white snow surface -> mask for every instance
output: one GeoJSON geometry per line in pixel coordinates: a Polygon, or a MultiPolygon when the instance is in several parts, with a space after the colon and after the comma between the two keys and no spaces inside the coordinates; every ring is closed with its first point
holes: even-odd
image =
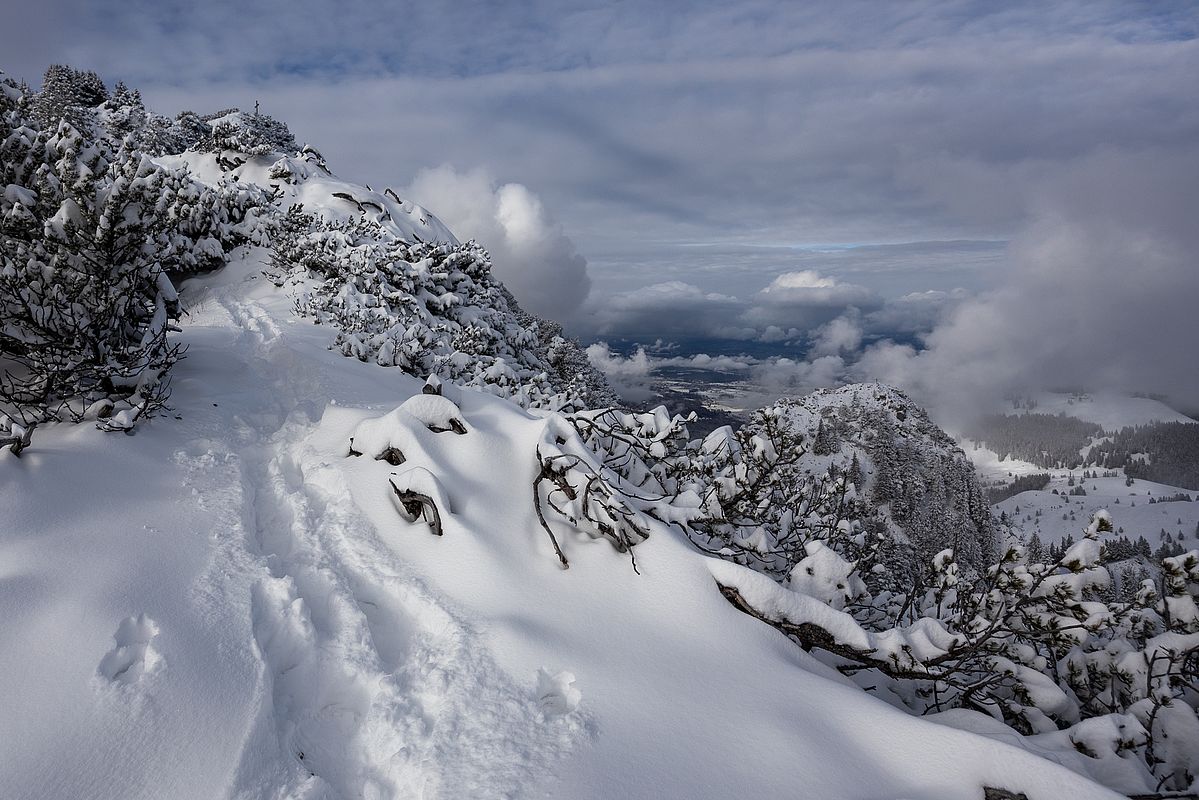
{"type": "Polygon", "coordinates": [[[132,437],[68,425],[41,430],[22,458],[0,455],[0,792],[4,798],[304,798],[723,798],[734,797],[891,798],[981,798],[983,784],[1026,793],[1031,800],[1118,797],[1074,772],[1083,756],[1048,751],[977,715],[958,711],[949,726],[910,716],[855,688],[771,628],[735,610],[717,590],[712,571],[729,568],[695,551],[665,524],[635,549],[640,575],[611,546],[550,519],[572,566],[562,570],[533,510],[534,450],[548,422],[495,397],[462,390],[459,407],[469,434],[434,434],[397,408],[421,390],[421,381],[327,351],[329,330],[292,316],[290,297],[257,276],[267,254],[257,251],[221,272],[185,285],[187,356],[175,372],[174,413],[138,426],[132,437]],[[398,515],[388,479],[419,467],[434,476],[447,501],[442,538],[398,515]],[[377,433],[404,447],[404,465],[348,456],[349,438],[363,422],[378,418],[377,433]]]}
{"type": "Polygon", "coordinates": [[[1023,492],[994,505],[995,513],[1006,513],[1012,522],[1014,530],[1023,535],[1036,534],[1045,544],[1062,540],[1068,535],[1078,538],[1093,514],[1103,508],[1110,513],[1114,531],[1102,538],[1124,535],[1134,540],[1143,535],[1155,549],[1163,539],[1162,532],[1168,533],[1188,549],[1199,546],[1199,492],[1140,479],[1127,486],[1123,477],[1080,479],[1084,469],[1072,470],[1037,470],[1052,475],[1049,484],[1042,490],[1023,492]],[[1069,496],[1071,473],[1077,485],[1088,493],[1084,496],[1069,496]],[[1176,500],[1158,502],[1156,498],[1174,498],[1180,495],[1190,496],[1192,501],[1176,500]]]}
{"type": "Polygon", "coordinates": [[[1159,422],[1172,422],[1193,423],[1197,421],[1177,411],[1157,399],[1133,396],[1107,391],[1082,393],[1041,392],[1032,397],[1034,408],[1024,407],[1011,409],[1011,413],[1036,413],[1052,415],[1060,414],[1100,425],[1106,432],[1115,432],[1124,427],[1133,427],[1159,422]]]}

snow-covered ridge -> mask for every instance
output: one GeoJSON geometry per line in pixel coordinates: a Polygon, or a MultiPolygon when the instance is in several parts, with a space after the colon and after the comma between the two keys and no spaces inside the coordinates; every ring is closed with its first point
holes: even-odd
{"type": "Polygon", "coordinates": [[[528,315],[491,272],[489,254],[474,242],[461,243],[443,223],[423,208],[388,188],[379,193],[367,186],[338,179],[315,148],[296,146],[285,126],[268,118],[232,112],[207,120],[213,132],[193,150],[156,158],[164,166],[187,169],[193,178],[214,186],[247,186],[264,193],[275,216],[271,278],[296,295],[296,309],[334,330],[333,347],[346,355],[422,376],[436,374],[450,381],[480,387],[529,407],[575,408],[616,402],[614,395],[574,341],[563,336],[560,324],[528,315]]]}
{"type": "MultiPolygon", "coordinates": [[[[1015,551],[995,568],[1003,580],[980,593],[966,579],[987,574],[963,455],[905,397],[883,386],[860,386],[764,408],[746,428],[689,442],[683,419],[584,406],[589,387],[553,326],[520,313],[470,244],[425,242],[436,221],[398,198],[335,180],[314,149],[296,147],[283,123],[238,112],[155,121],[126,90],[94,111],[97,125],[142,139],[185,189],[192,178],[244,197],[267,218],[234,247],[211,237],[225,268],[182,280],[188,316],[177,339],[189,353],[176,367],[173,411],[108,439],[92,426],[45,425],[26,453],[0,452],[0,592],[1,788],[18,796],[389,798],[792,796],[846,797],[970,797],[992,787],[1039,798],[1112,796],[1089,778],[1129,791],[1149,790],[1160,775],[1181,785],[1196,744],[1189,705],[1137,697],[1138,690],[1172,698],[1164,677],[1138,673],[1128,711],[1075,723],[1084,703],[1045,675],[1048,662],[1031,644],[1053,646],[1054,666],[1107,657],[1105,637],[1131,610],[1099,603],[1098,520],[1063,565],[1032,564],[1015,551]],[[933,584],[866,586],[894,563],[879,543],[913,544],[918,564],[934,541],[958,537],[932,557],[933,584]],[[881,702],[881,697],[921,712],[960,702],[974,707],[941,727],[881,702]],[[1146,762],[1147,730],[1159,714],[1171,741],[1146,762]],[[980,709],[1042,734],[1042,740],[988,727],[980,709]],[[1023,587],[1037,605],[1016,625],[1006,613],[1023,587]],[[1032,622],[1068,626],[1072,652],[1032,622]],[[872,519],[862,497],[877,493],[888,518],[872,519]],[[839,671],[838,657],[858,659],[869,671],[839,671]],[[964,686],[953,659],[972,656],[964,686]],[[1006,635],[991,648],[991,617],[1006,635]]],[[[1196,643],[1199,553],[1174,560],[1160,595],[1172,628],[1148,642],[1111,641],[1124,665],[1196,643]]],[[[88,109],[41,104],[44,112],[88,119],[88,109]]],[[[1146,589],[1135,611],[1150,620],[1159,599],[1146,589]]]]}
{"type": "Polygon", "coordinates": [[[156,160],[168,167],[186,166],[194,177],[207,183],[216,184],[228,177],[274,190],[277,194],[276,204],[282,209],[298,204],[332,222],[347,223],[360,220],[375,223],[395,238],[412,241],[460,243],[453,233],[434,215],[410,200],[402,200],[391,188],[378,192],[366,186],[335,177],[312,151],[295,154],[274,153],[257,156],[234,153],[185,152],[181,154],[159,156],[156,160]]]}
{"type": "Polygon", "coordinates": [[[1015,414],[1034,413],[1054,415],[1060,414],[1100,425],[1105,431],[1113,432],[1125,427],[1132,427],[1159,422],[1195,423],[1195,420],[1171,408],[1160,400],[1102,391],[1082,393],[1059,393],[1043,392],[1013,403],[1010,412],[1015,414]]]}

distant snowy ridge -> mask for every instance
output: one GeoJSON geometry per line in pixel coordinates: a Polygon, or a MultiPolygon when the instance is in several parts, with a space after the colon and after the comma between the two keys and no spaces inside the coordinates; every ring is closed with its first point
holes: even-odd
{"type": "Polygon", "coordinates": [[[1133,427],[1158,422],[1196,423],[1195,420],[1171,408],[1163,402],[1156,399],[1101,391],[1099,392],[1070,393],[1042,392],[1012,404],[1010,411],[1017,414],[1025,413],[1060,414],[1097,424],[1110,433],[1125,427],[1133,427]]]}

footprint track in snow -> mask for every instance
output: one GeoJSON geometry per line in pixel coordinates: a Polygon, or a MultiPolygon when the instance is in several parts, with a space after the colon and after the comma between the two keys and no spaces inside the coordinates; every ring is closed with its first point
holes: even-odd
{"type": "Polygon", "coordinates": [[[284,425],[251,477],[258,493],[254,505],[263,554],[272,565],[272,577],[259,581],[253,597],[255,639],[270,676],[273,711],[283,749],[296,755],[297,781],[320,780],[343,797],[508,797],[568,750],[583,731],[582,720],[564,719],[547,726],[536,699],[498,668],[470,631],[404,570],[351,499],[343,474],[302,443],[303,432],[284,425]]]}
{"type": "Polygon", "coordinates": [[[235,300],[222,300],[221,304],[228,312],[238,327],[251,333],[258,342],[265,344],[278,340],[281,335],[281,330],[265,310],[256,304],[235,300]]]}
{"type": "MultiPolygon", "coordinates": [[[[413,578],[351,499],[345,475],[306,443],[329,393],[318,377],[294,368],[297,357],[274,321],[255,303],[224,296],[218,304],[240,330],[233,355],[243,360],[257,385],[270,385],[266,406],[235,411],[229,422],[240,446],[233,455],[240,472],[243,546],[262,569],[251,596],[253,643],[263,662],[263,720],[274,729],[282,752],[293,756],[278,796],[384,797],[511,797],[548,770],[585,733],[582,719],[558,719],[548,725],[529,688],[498,668],[472,631],[413,578]]],[[[242,757],[250,765],[260,756],[248,751],[242,757]]]]}
{"type": "Polygon", "coordinates": [[[130,616],[121,621],[113,637],[117,645],[102,658],[98,668],[98,674],[113,684],[129,685],[138,683],[144,676],[155,671],[162,662],[162,657],[152,645],[160,629],[153,619],[143,613],[137,616],[130,616]]]}

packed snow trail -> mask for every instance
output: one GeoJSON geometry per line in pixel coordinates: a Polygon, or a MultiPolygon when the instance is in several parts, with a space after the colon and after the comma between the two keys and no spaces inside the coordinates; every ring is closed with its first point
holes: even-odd
{"type": "MultiPolygon", "coordinates": [[[[189,357],[177,370],[174,406],[182,420],[163,419],[130,437],[97,437],[86,427],[47,430],[38,451],[3,464],[5,507],[14,511],[2,542],[5,568],[0,590],[11,613],[0,652],[6,696],[0,764],[0,795],[116,797],[380,797],[455,796],[443,786],[469,788],[471,797],[505,796],[518,784],[533,785],[548,763],[577,738],[580,721],[541,724],[533,687],[518,686],[493,666],[468,629],[409,578],[334,484],[331,495],[297,466],[294,452],[323,410],[330,391],[281,335],[280,325],[244,291],[266,283],[234,270],[197,286],[187,322],[189,357]],[[59,710],[41,703],[61,686],[78,688],[59,710]],[[523,718],[522,734],[494,724],[512,709],[523,718]],[[71,770],[58,755],[73,739],[82,759],[71,770]],[[72,723],[46,728],[46,713],[72,723]]],[[[381,374],[393,393],[408,380],[391,370],[381,374]]],[[[353,365],[318,349],[337,367],[353,365]]]]}
{"type": "Polygon", "coordinates": [[[435,433],[417,423],[404,465],[348,456],[349,438],[362,421],[387,414],[420,389],[420,381],[328,352],[329,330],[293,317],[288,296],[258,277],[261,254],[186,286],[188,358],[176,368],[174,405],[180,420],[162,416],[130,437],[103,435],[88,426],[47,428],[23,458],[0,461],[0,698],[0,796],[7,798],[279,798],[698,797],[980,798],[983,785],[1006,787],[1039,798],[1115,796],[1027,750],[902,714],[850,686],[770,629],[735,611],[717,592],[704,558],[664,527],[636,549],[641,576],[610,546],[553,523],[572,564],[562,570],[532,512],[534,449],[547,423],[501,400],[461,391],[465,434],[435,433]],[[444,537],[399,515],[389,480],[419,467],[445,491],[444,537]]]}
{"type": "MultiPolygon", "coordinates": [[[[249,550],[266,562],[271,574],[253,585],[251,611],[255,644],[263,659],[269,710],[281,745],[303,769],[291,771],[287,794],[369,798],[445,796],[502,797],[545,772],[543,763],[569,747],[579,730],[578,720],[543,725],[530,695],[494,667],[468,630],[403,571],[398,559],[371,531],[371,526],[350,502],[342,478],[305,445],[305,434],[322,413],[330,390],[280,335],[280,329],[259,304],[240,300],[227,289],[217,293],[217,302],[242,329],[251,373],[270,388],[266,406],[235,417],[245,447],[241,452],[249,550]],[[500,724],[515,715],[520,725],[500,724]]],[[[274,775],[265,783],[250,768],[243,789],[257,795],[276,788],[274,775]]]]}

